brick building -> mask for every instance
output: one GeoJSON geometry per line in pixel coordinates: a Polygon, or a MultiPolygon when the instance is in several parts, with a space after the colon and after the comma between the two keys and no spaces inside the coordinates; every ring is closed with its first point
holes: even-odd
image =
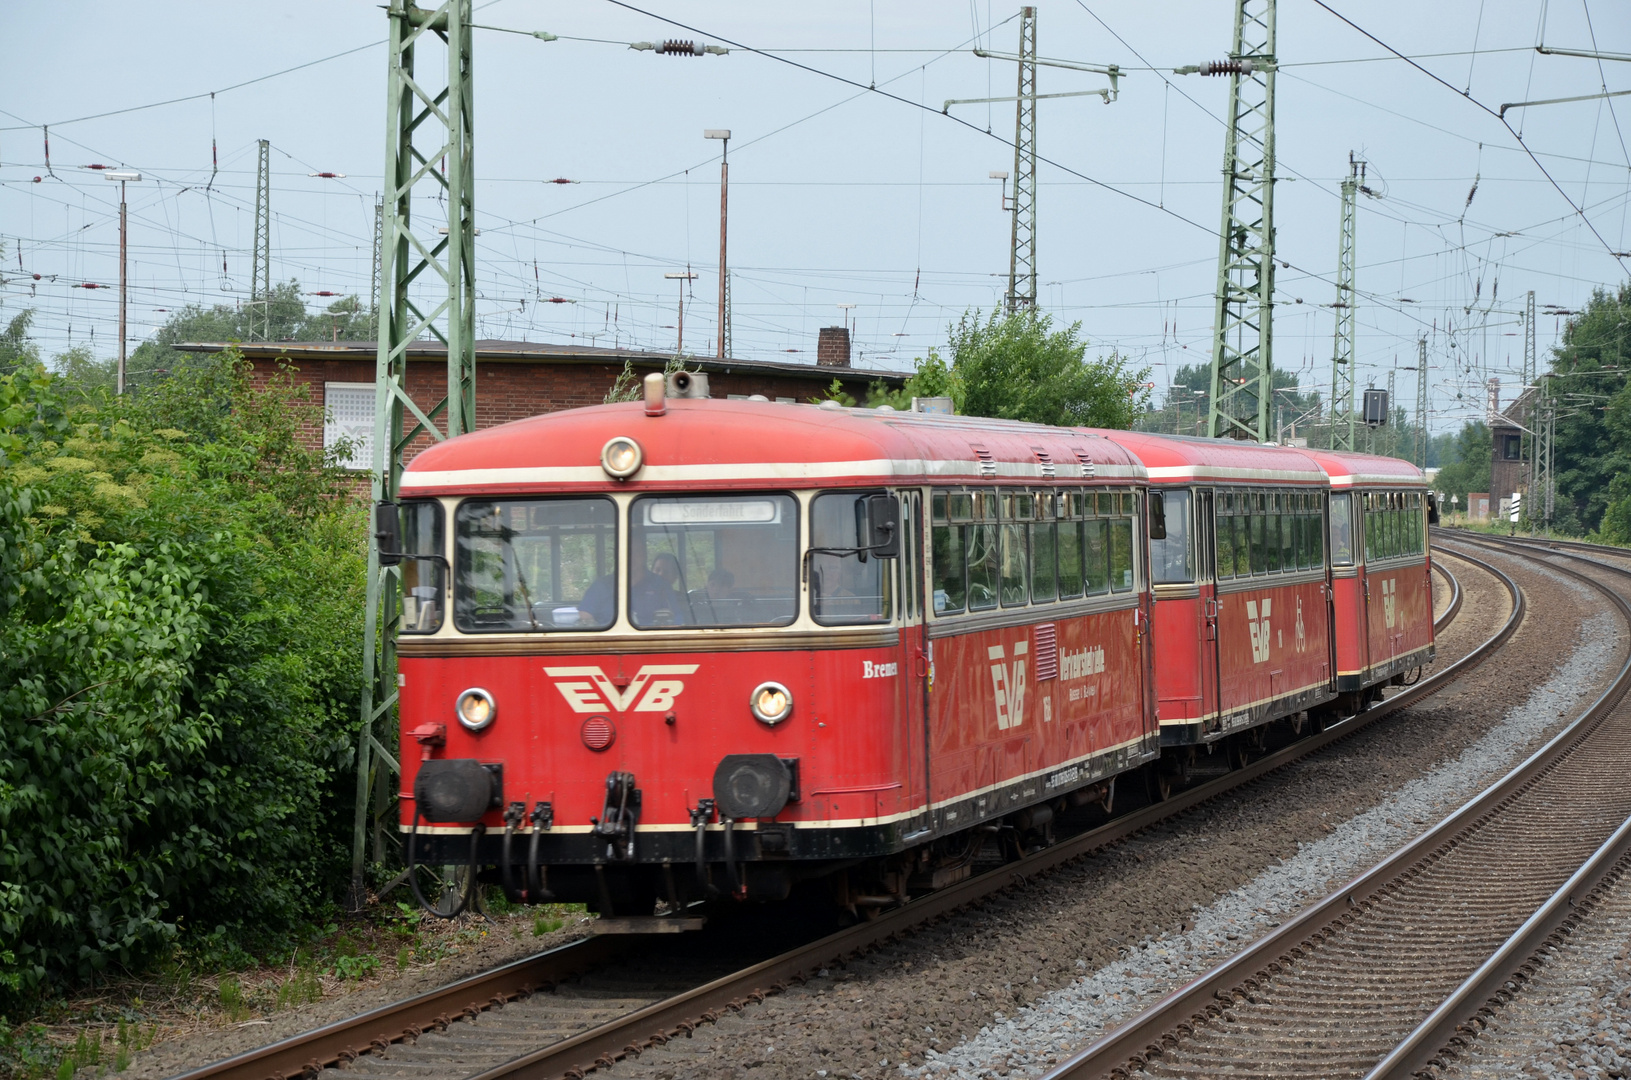
{"type": "Polygon", "coordinates": [[[1490,514],[1501,515],[1508,513],[1512,496],[1526,494],[1529,484],[1530,463],[1525,459],[1524,429],[1530,426],[1528,420],[1535,391],[1531,388],[1525,390],[1504,410],[1497,411],[1498,400],[1492,399],[1489,422],[1492,440],[1491,475],[1491,488],[1488,494],[1490,514]]]}
{"type": "MultiPolygon", "coordinates": [[[[637,377],[663,369],[671,354],[617,349],[492,340],[476,341],[476,426],[483,428],[562,409],[599,404],[628,363],[637,377]]],[[[327,423],[308,432],[313,445],[332,445],[342,434],[362,443],[352,460],[355,468],[368,469],[371,463],[377,345],[372,342],[241,343],[236,347],[253,366],[253,380],[262,384],[283,368],[313,388],[313,400],[323,402],[329,415],[327,423]]],[[[708,374],[710,396],[721,398],[761,395],[772,400],[805,401],[822,395],[836,377],[845,392],[862,401],[873,382],[898,389],[907,374],[851,368],[847,330],[827,328],[821,332],[819,365],[687,357],[686,369],[708,374]]],[[[416,342],[408,348],[408,391],[417,405],[427,411],[445,396],[446,348],[436,342],[416,342]]],[[[221,343],[189,343],[175,346],[183,352],[213,353],[227,347],[221,343]]],[[[413,450],[430,445],[426,437],[413,450]]]]}

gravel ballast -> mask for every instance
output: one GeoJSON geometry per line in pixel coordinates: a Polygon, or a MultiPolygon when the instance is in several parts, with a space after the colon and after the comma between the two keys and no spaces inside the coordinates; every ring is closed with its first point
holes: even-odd
{"type": "MultiPolygon", "coordinates": [[[[1193,929],[1141,941],[1128,957],[1103,968],[1009,1017],[1001,1014],[974,1039],[943,1053],[933,1053],[918,1074],[930,1077],[1036,1073],[1234,953],[1310,901],[1323,896],[1436,823],[1519,762],[1537,739],[1590,703],[1596,686],[1616,657],[1621,628],[1617,617],[1604,611],[1586,619],[1582,642],[1558,671],[1477,742],[1460,754],[1385,796],[1379,804],[1337,825],[1327,837],[1300,845],[1296,854],[1196,914],[1193,929]]],[[[1586,587],[1569,582],[1566,587],[1584,602],[1592,595],[1586,587]]]]}

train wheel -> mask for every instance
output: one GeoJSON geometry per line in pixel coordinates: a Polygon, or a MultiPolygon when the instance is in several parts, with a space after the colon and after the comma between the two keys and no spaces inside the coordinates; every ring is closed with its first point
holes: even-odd
{"type": "Polygon", "coordinates": [[[1157,761],[1146,768],[1146,783],[1148,795],[1151,802],[1163,802],[1170,798],[1175,786],[1177,777],[1173,772],[1163,766],[1163,762],[1157,761]]]}
{"type": "Polygon", "coordinates": [[[479,912],[479,887],[471,879],[471,868],[467,864],[436,866],[418,864],[413,869],[418,887],[418,895],[423,897],[425,909],[440,918],[452,918],[468,908],[479,912]]]}

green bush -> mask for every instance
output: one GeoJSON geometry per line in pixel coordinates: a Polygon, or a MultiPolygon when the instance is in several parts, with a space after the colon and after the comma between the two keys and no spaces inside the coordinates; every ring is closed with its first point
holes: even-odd
{"type": "Polygon", "coordinates": [[[0,1002],[91,977],[113,965],[132,970],[179,940],[236,949],[284,931],[338,894],[349,870],[343,826],[350,788],[345,776],[356,733],[366,522],[346,478],[298,437],[321,414],[286,377],[254,390],[237,356],[224,355],[215,364],[171,380],[134,402],[65,387],[37,367],[0,378],[0,731],[8,750],[0,762],[0,1002]]]}

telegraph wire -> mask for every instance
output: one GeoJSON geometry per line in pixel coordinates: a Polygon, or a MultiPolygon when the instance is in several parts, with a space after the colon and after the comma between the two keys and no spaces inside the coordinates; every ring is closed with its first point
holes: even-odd
{"type": "MultiPolygon", "coordinates": [[[[1312,0],[1319,6],[1353,29],[1481,110],[1496,118],[1518,143],[1525,153],[1576,213],[1605,249],[1625,271],[1625,253],[1616,252],[1581,209],[1556,181],[1507,120],[1498,112],[1462,91],[1456,90],[1453,85],[1420,64],[1401,53],[1333,8],[1323,0],[1312,0]]],[[[622,0],[608,0],[619,4],[622,0]]]]}

